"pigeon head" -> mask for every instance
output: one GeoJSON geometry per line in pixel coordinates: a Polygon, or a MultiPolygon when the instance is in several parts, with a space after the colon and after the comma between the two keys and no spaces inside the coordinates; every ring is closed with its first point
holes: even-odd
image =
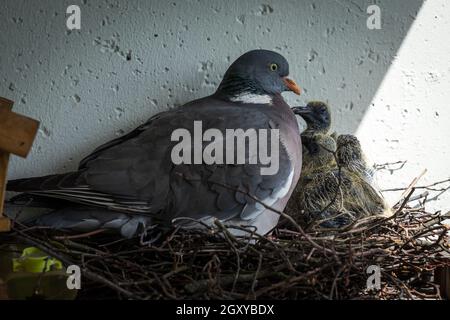
{"type": "Polygon", "coordinates": [[[373,169],[368,167],[367,162],[365,155],[362,150],[361,145],[359,141],[354,135],[348,134],[338,135],[338,137],[336,140],[337,145],[337,149],[336,153],[338,165],[347,169],[355,173],[361,177],[366,181],[370,183],[373,181],[374,171],[373,169]]]}
{"type": "Polygon", "coordinates": [[[324,102],[314,101],[309,103],[305,106],[301,106],[292,108],[294,113],[301,116],[305,121],[307,125],[307,128],[303,134],[326,133],[329,131],[331,124],[331,117],[330,113],[329,108],[324,102]]]}
{"type": "Polygon", "coordinates": [[[289,64],[283,56],[275,52],[267,50],[252,50],[242,55],[228,68],[218,89],[218,93],[223,95],[231,101],[237,101],[245,103],[270,103],[272,97],[286,91],[291,91],[299,95],[300,93],[300,88],[295,82],[287,77],[289,73],[289,64]]]}
{"type": "Polygon", "coordinates": [[[348,134],[338,135],[337,142],[337,152],[338,162],[342,165],[347,165],[353,162],[358,161],[364,161],[364,157],[359,140],[353,135],[348,134]]]}

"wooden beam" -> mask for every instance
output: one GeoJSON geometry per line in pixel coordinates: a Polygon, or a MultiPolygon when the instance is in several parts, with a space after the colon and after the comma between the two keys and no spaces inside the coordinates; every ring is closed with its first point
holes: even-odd
{"type": "Polygon", "coordinates": [[[12,110],[12,105],[13,107],[14,102],[5,98],[1,97],[0,98],[0,106],[2,106],[4,108],[9,108],[7,109],[12,110]]]}
{"type": "Polygon", "coordinates": [[[22,157],[26,157],[32,146],[39,124],[39,122],[33,119],[12,112],[8,104],[4,105],[0,100],[0,150],[17,155],[22,157]]]}
{"type": "Polygon", "coordinates": [[[0,97],[0,232],[9,231],[11,227],[11,221],[3,215],[5,195],[6,191],[7,173],[9,157],[11,153],[22,157],[26,157],[30,151],[39,126],[39,122],[33,119],[12,112],[13,101],[0,97]]]}
{"type": "MultiPolygon", "coordinates": [[[[4,151],[0,150],[0,232],[5,232],[10,230],[11,226],[11,221],[3,215],[4,209],[4,203],[6,188],[7,177],[7,173],[9,157],[9,153],[4,151]]],[[[13,104],[13,102],[4,98],[0,97],[0,109],[5,110],[11,112],[13,104]]]]}
{"type": "Polygon", "coordinates": [[[9,157],[9,153],[0,150],[0,214],[3,213],[4,203],[4,195],[6,190],[7,174],[8,165],[9,157]]]}

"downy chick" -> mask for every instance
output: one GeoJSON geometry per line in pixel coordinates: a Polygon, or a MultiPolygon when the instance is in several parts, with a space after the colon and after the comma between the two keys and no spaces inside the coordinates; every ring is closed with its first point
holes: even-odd
{"type": "Polygon", "coordinates": [[[348,134],[344,134],[337,136],[336,141],[339,146],[337,150],[338,165],[343,166],[347,168],[351,171],[361,175],[363,177],[370,183],[373,181],[374,171],[368,166],[366,158],[361,148],[361,145],[359,141],[356,136],[348,134]]]}
{"type": "Polygon", "coordinates": [[[330,126],[329,108],[325,105],[317,102],[303,107],[298,107],[293,110],[302,116],[309,127],[302,135],[302,143],[305,150],[302,175],[288,205],[288,213],[308,225],[319,225],[326,228],[342,228],[360,218],[367,216],[390,213],[381,195],[372,186],[367,178],[368,169],[364,162],[360,144],[356,137],[348,135],[343,135],[336,144],[335,140],[332,136],[327,134],[330,126]]]}

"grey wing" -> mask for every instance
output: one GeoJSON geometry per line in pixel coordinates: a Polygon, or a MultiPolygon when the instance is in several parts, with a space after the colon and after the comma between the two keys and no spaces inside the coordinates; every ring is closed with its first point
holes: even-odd
{"type": "MultiPolygon", "coordinates": [[[[264,207],[253,200],[253,196],[270,206],[288,193],[293,179],[294,167],[283,145],[279,145],[279,171],[273,175],[261,175],[261,164],[228,165],[224,164],[201,165],[189,164],[174,165],[171,159],[172,148],[178,142],[170,140],[173,129],[184,128],[193,133],[193,120],[202,120],[203,131],[213,127],[224,133],[227,128],[256,129],[273,129],[280,125],[271,120],[267,114],[257,108],[250,108],[244,114],[240,108],[213,102],[182,107],[160,114],[150,120],[127,138],[116,140],[99,148],[81,163],[81,169],[72,183],[57,191],[56,196],[69,200],[90,204],[86,199],[95,198],[95,205],[114,210],[153,213],[161,213],[160,219],[170,223],[174,218],[185,217],[196,219],[207,217],[216,217],[223,220],[239,217],[250,220],[264,211],[264,207]]],[[[40,189],[40,194],[45,196],[45,190],[40,189]]]]}
{"type": "Polygon", "coordinates": [[[112,140],[98,147],[90,154],[81,160],[79,164],[78,170],[82,170],[82,169],[86,168],[86,164],[91,160],[96,158],[99,154],[108,149],[138,136],[149,126],[152,121],[156,121],[163,113],[157,114],[151,118],[145,123],[132,131],[118,138],[112,140]]]}
{"type": "Polygon", "coordinates": [[[175,120],[181,121],[181,117],[171,112],[164,112],[152,118],[146,123],[122,139],[118,139],[99,148],[82,163],[84,171],[81,177],[79,188],[83,188],[87,191],[98,192],[120,199],[125,208],[115,207],[119,209],[128,209],[146,212],[158,212],[164,208],[168,197],[170,173],[173,166],[170,160],[170,151],[173,144],[170,140],[171,129],[175,120]]]}
{"type": "Polygon", "coordinates": [[[169,112],[164,112],[151,119],[131,133],[105,144],[81,161],[78,171],[64,174],[33,178],[21,179],[8,182],[8,190],[22,192],[40,196],[56,198],[78,203],[120,211],[141,213],[158,212],[165,206],[169,191],[170,155],[170,133],[171,123],[176,116],[169,112]]]}
{"type": "MultiPolygon", "coordinates": [[[[190,165],[185,164],[176,166],[171,170],[169,202],[173,207],[168,209],[171,214],[165,215],[166,219],[182,221],[186,217],[185,223],[192,219],[199,219],[206,220],[210,218],[217,218],[224,221],[238,217],[244,220],[252,220],[266,209],[253,198],[255,198],[270,206],[287,194],[291,186],[294,174],[293,166],[283,145],[280,145],[279,154],[279,171],[273,175],[261,175],[261,164],[248,164],[248,154],[246,154],[246,164],[240,165],[236,164],[190,165]]],[[[189,119],[185,119],[184,124],[192,124],[193,120],[206,119],[202,123],[204,131],[211,128],[219,129],[223,133],[227,128],[256,129],[276,129],[278,124],[273,122],[265,113],[256,108],[249,108],[247,112],[243,113],[241,108],[235,108],[231,106],[222,107],[215,105],[202,107],[189,114],[189,119]]]]}

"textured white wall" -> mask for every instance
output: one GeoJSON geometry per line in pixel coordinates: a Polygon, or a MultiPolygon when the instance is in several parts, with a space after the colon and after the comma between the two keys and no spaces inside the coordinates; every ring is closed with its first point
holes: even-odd
{"type": "MultiPolygon", "coordinates": [[[[421,186],[450,178],[450,10],[450,2],[445,0],[434,0],[425,2],[379,88],[357,131],[357,135],[360,139],[368,155],[378,163],[391,162],[398,160],[407,161],[402,170],[394,171],[384,170],[379,172],[378,179],[381,188],[386,189],[401,186],[418,176],[426,169],[426,173],[416,186],[421,186]]],[[[440,196],[437,201],[430,203],[430,209],[446,211],[450,210],[450,191],[440,196]]],[[[384,194],[391,203],[399,199],[399,192],[384,194]]],[[[438,189],[448,187],[450,183],[434,187],[438,189]]],[[[439,192],[431,192],[432,196],[439,192]]]]}
{"type": "Polygon", "coordinates": [[[340,132],[358,132],[371,158],[377,162],[409,159],[407,174],[389,177],[383,183],[397,186],[407,184],[421,167],[428,167],[433,178],[448,175],[448,126],[449,114],[447,109],[450,59],[448,49],[450,6],[445,0],[428,1],[397,56],[397,52],[422,5],[422,0],[298,1],[222,1],[142,1],[44,0],[39,1],[3,0],[0,4],[0,95],[16,101],[15,110],[41,120],[42,125],[32,152],[27,160],[13,158],[9,178],[46,174],[74,169],[77,162],[97,145],[133,128],[155,113],[213,92],[230,62],[244,52],[258,47],[280,51],[291,63],[291,75],[305,90],[301,98],[285,95],[292,104],[303,104],[309,100],[326,100],[333,108],[334,128],[340,132]],[[69,4],[79,4],[82,13],[81,31],[67,32],[65,11],[69,4]],[[369,30],[366,26],[366,7],[374,2],[380,6],[382,15],[382,30],[369,30]],[[389,69],[395,56],[394,68],[389,69]]]}

